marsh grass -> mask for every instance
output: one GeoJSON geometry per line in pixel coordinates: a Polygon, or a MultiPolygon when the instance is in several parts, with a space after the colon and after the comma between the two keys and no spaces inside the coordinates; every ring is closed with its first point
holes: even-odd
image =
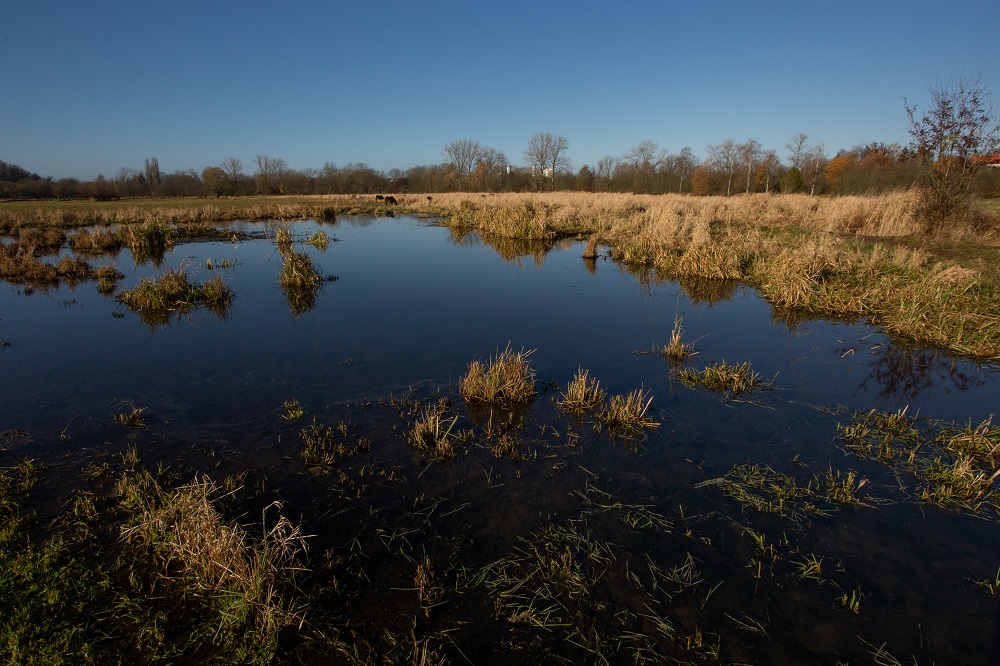
{"type": "Polygon", "coordinates": [[[920,502],[978,515],[985,514],[994,521],[1000,519],[1000,493],[995,486],[1000,474],[1000,429],[992,424],[992,417],[975,426],[971,422],[963,425],[926,421],[926,430],[917,429],[918,421],[903,409],[893,413],[885,413],[874,410],[854,413],[852,424],[838,424],[838,436],[847,451],[859,457],[878,461],[894,470],[898,477],[911,476],[916,482],[915,496],[920,502]]]}
{"type": "Polygon", "coordinates": [[[93,270],[93,276],[97,281],[96,287],[98,292],[106,296],[112,295],[117,287],[118,282],[126,276],[113,265],[106,265],[93,270]]]}
{"type": "Polygon", "coordinates": [[[556,403],[559,408],[565,411],[577,414],[598,411],[604,404],[606,397],[606,392],[601,388],[598,380],[589,376],[589,371],[580,367],[573,378],[568,384],[566,389],[556,403]]]}
{"type": "Polygon", "coordinates": [[[115,420],[128,428],[138,428],[145,427],[146,423],[144,414],[146,407],[138,408],[133,407],[129,412],[120,413],[116,416],[115,420]]]}
{"type": "Polygon", "coordinates": [[[649,392],[640,388],[623,395],[612,395],[600,414],[600,418],[608,430],[614,434],[636,434],[645,429],[653,429],[658,428],[660,424],[648,416],[649,408],[653,400],[649,392]]]}
{"type": "Polygon", "coordinates": [[[74,252],[81,254],[103,255],[117,253],[123,246],[122,237],[106,226],[89,229],[82,229],[72,234],[69,238],[69,243],[74,252]]]}
{"type": "Polygon", "coordinates": [[[371,447],[370,440],[358,434],[357,424],[340,421],[333,427],[322,424],[314,417],[310,425],[299,432],[299,438],[303,443],[302,458],[307,466],[321,470],[329,470],[339,461],[369,451],[371,447]]]}
{"type": "Polygon", "coordinates": [[[306,254],[289,248],[282,252],[282,266],[279,283],[283,290],[287,302],[294,316],[299,316],[315,307],[317,298],[323,283],[323,278],[310,257],[306,254]]]}
{"type": "Polygon", "coordinates": [[[443,401],[424,407],[407,432],[407,440],[417,451],[439,460],[454,458],[457,454],[456,445],[467,440],[471,437],[471,432],[455,430],[459,415],[450,415],[450,407],[447,402],[443,401]]]}
{"type": "Polygon", "coordinates": [[[200,306],[205,306],[220,317],[226,316],[234,295],[232,289],[227,286],[221,276],[213,276],[202,284],[191,283],[183,269],[165,271],[156,281],[144,277],[134,289],[121,291],[115,299],[139,314],[145,323],[152,326],[166,324],[173,313],[182,314],[200,306]]]}
{"type": "Polygon", "coordinates": [[[318,231],[307,239],[305,243],[319,249],[322,253],[327,250],[329,242],[329,238],[324,231],[318,231]]]}
{"type": "Polygon", "coordinates": [[[475,360],[468,364],[467,373],[459,380],[459,390],[464,400],[473,403],[483,403],[505,406],[524,404],[532,400],[536,394],[534,381],[535,371],[530,367],[529,358],[535,350],[514,352],[508,345],[503,352],[499,352],[487,361],[475,360]]]}
{"type": "Polygon", "coordinates": [[[165,252],[171,244],[167,227],[161,222],[157,220],[150,220],[140,224],[122,226],[118,233],[119,238],[122,244],[129,249],[133,256],[134,261],[138,264],[149,262],[157,263],[162,260],[165,252]]]}
{"type": "MultiPolygon", "coordinates": [[[[795,477],[755,463],[733,466],[725,476],[698,483],[695,488],[718,487],[743,506],[765,513],[775,513],[797,521],[810,516],[824,516],[843,506],[863,506],[867,505],[860,492],[869,482],[853,471],[843,472],[830,468],[827,472],[815,475],[803,484],[795,477]]],[[[759,545],[763,548],[762,536],[759,545]]]]}
{"type": "Polygon", "coordinates": [[[675,318],[674,324],[669,341],[662,349],[661,353],[666,357],[673,361],[678,362],[682,361],[688,357],[695,354],[693,343],[685,343],[683,340],[684,329],[682,328],[683,318],[679,316],[675,318]]]}
{"type": "Polygon", "coordinates": [[[290,231],[287,227],[281,226],[275,230],[275,243],[278,248],[283,254],[291,249],[292,245],[292,237],[290,231]]]}
{"type": "MultiPolygon", "coordinates": [[[[217,507],[226,495],[208,478],[203,476],[186,485],[170,490],[162,489],[147,472],[123,475],[118,489],[134,518],[121,534],[125,542],[150,555],[169,596],[179,597],[199,624],[196,630],[185,636],[185,641],[219,653],[241,662],[266,663],[276,652],[279,633],[283,627],[299,625],[304,618],[302,611],[284,597],[284,591],[292,584],[306,550],[306,542],[299,529],[280,514],[281,504],[273,503],[261,511],[260,536],[252,537],[244,527],[223,519],[217,507]],[[213,624],[206,623],[206,616],[215,620],[213,624]]],[[[161,646],[165,651],[177,649],[172,646],[161,646]]]]}
{"type": "Polygon", "coordinates": [[[300,420],[304,415],[304,411],[297,399],[291,399],[283,403],[283,407],[286,412],[283,416],[286,420],[300,420]]]}
{"type": "Polygon", "coordinates": [[[700,387],[710,390],[722,392],[729,398],[737,398],[747,396],[755,391],[774,387],[773,383],[751,368],[750,362],[731,364],[723,360],[719,363],[708,366],[700,371],[688,368],[681,369],[678,373],[679,380],[685,385],[693,388],[700,387]]]}

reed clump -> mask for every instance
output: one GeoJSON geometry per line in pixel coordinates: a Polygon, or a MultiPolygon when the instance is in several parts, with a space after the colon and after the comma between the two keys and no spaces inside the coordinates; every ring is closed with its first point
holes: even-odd
{"type": "Polygon", "coordinates": [[[159,261],[171,243],[168,229],[161,221],[153,219],[142,223],[123,226],[118,233],[121,243],[130,250],[136,263],[144,263],[148,261],[159,261]]]}
{"type": "Polygon", "coordinates": [[[598,380],[589,376],[589,371],[580,367],[573,378],[568,384],[566,389],[556,403],[559,408],[565,411],[578,414],[589,411],[597,411],[603,406],[606,398],[606,392],[601,388],[598,380]]]}
{"type": "Polygon", "coordinates": [[[312,260],[307,254],[289,248],[282,252],[282,266],[279,283],[285,295],[286,300],[293,315],[297,317],[315,307],[317,298],[323,282],[322,276],[312,260]]]}
{"type": "Polygon", "coordinates": [[[608,429],[614,433],[624,433],[633,434],[638,433],[645,429],[656,429],[660,424],[648,416],[649,408],[653,399],[649,394],[640,388],[624,395],[612,395],[600,415],[602,421],[608,429]]]}
{"type": "Polygon", "coordinates": [[[524,404],[532,400],[536,393],[534,382],[535,374],[529,363],[529,357],[535,350],[514,352],[509,346],[487,361],[475,360],[469,363],[467,373],[459,380],[459,392],[466,401],[474,403],[485,403],[506,406],[524,404]]]}
{"type": "Polygon", "coordinates": [[[107,226],[90,229],[82,229],[76,232],[69,237],[70,246],[74,252],[81,254],[110,254],[117,253],[123,245],[121,236],[107,226]]]}
{"type": "Polygon", "coordinates": [[[447,402],[438,402],[423,409],[407,433],[407,440],[417,451],[439,460],[454,458],[457,454],[457,444],[468,439],[471,434],[467,431],[459,431],[455,429],[459,417],[450,413],[450,407],[447,402]]]}
{"type": "Polygon", "coordinates": [[[749,362],[731,364],[724,360],[720,362],[709,366],[699,371],[689,368],[683,368],[678,373],[678,377],[683,384],[690,387],[701,387],[709,390],[723,392],[730,398],[748,395],[757,390],[771,388],[774,384],[759,373],[753,370],[749,362]]]}
{"type": "Polygon", "coordinates": [[[173,313],[183,313],[202,305],[223,316],[228,310],[234,295],[232,290],[220,276],[214,276],[202,284],[192,283],[183,269],[167,270],[156,280],[143,278],[138,286],[118,293],[117,300],[142,316],[147,323],[156,324],[165,324],[173,313]]]}

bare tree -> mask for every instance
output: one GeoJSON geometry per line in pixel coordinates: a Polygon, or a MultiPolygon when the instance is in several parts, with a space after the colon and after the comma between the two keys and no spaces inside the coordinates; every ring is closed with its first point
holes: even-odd
{"type": "Polygon", "coordinates": [[[161,174],[157,158],[155,157],[145,159],[145,179],[151,195],[155,195],[159,187],[161,179],[161,174]]]}
{"type": "Polygon", "coordinates": [[[739,156],[741,163],[746,170],[746,186],[745,193],[749,194],[751,190],[752,176],[755,168],[762,158],[763,152],[763,145],[751,138],[744,143],[738,145],[739,156]]]}
{"type": "Polygon", "coordinates": [[[715,144],[707,146],[707,152],[709,153],[710,161],[717,165],[718,168],[727,174],[727,196],[731,195],[733,178],[740,154],[736,142],[732,139],[727,139],[720,144],[715,144]]]}
{"type": "Polygon", "coordinates": [[[503,175],[509,164],[505,154],[490,147],[482,147],[477,160],[475,172],[478,187],[482,187],[488,190],[501,188],[503,175]]]}
{"type": "Polygon", "coordinates": [[[689,181],[693,172],[697,165],[697,162],[690,147],[684,147],[680,152],[671,159],[672,167],[679,179],[678,186],[678,193],[682,192],[685,179],[689,181]]]}
{"type": "Polygon", "coordinates": [[[599,189],[603,188],[605,191],[610,190],[610,185],[615,172],[617,168],[617,159],[611,156],[605,156],[598,161],[597,166],[597,171],[596,176],[599,189]]]}
{"type": "Polygon", "coordinates": [[[808,151],[804,156],[805,164],[807,168],[807,183],[810,188],[810,195],[814,195],[824,166],[827,160],[824,150],[824,143],[819,143],[808,151]]]}
{"type": "Polygon", "coordinates": [[[536,172],[551,177],[553,187],[556,171],[569,169],[570,165],[566,152],[568,148],[568,140],[561,136],[554,136],[547,132],[539,132],[532,136],[524,153],[525,159],[536,172]]]}
{"type": "Polygon", "coordinates": [[[270,194],[276,189],[279,193],[283,194],[283,183],[285,174],[288,169],[288,165],[284,159],[260,154],[254,157],[254,161],[257,167],[257,185],[258,193],[265,194],[270,194]]]}
{"type": "Polygon", "coordinates": [[[806,144],[808,137],[803,133],[799,133],[793,137],[790,143],[785,146],[788,151],[788,159],[792,166],[796,168],[801,172],[805,171],[803,163],[805,153],[807,152],[806,144]]]}
{"type": "Polygon", "coordinates": [[[764,154],[758,169],[758,183],[763,184],[765,193],[770,192],[771,183],[777,181],[777,176],[781,167],[780,161],[775,151],[769,150],[764,154]]]}
{"type": "Polygon", "coordinates": [[[666,151],[660,149],[658,144],[651,140],[646,140],[633,147],[623,156],[622,161],[628,163],[633,169],[633,191],[646,191],[649,181],[658,169],[665,165],[667,158],[666,151]]]}
{"type": "Polygon", "coordinates": [[[241,161],[237,158],[233,157],[229,157],[221,162],[221,167],[229,182],[228,192],[235,195],[239,193],[240,184],[243,178],[243,166],[241,161]]]}
{"type": "Polygon", "coordinates": [[[965,221],[971,208],[975,178],[986,157],[1000,151],[1000,126],[994,101],[981,74],[973,78],[961,77],[929,88],[931,98],[929,108],[923,117],[918,117],[918,109],[904,98],[912,144],[920,164],[922,176],[920,183],[923,213],[929,233],[939,231],[942,223],[950,219],[965,221]]]}
{"type": "Polygon", "coordinates": [[[458,175],[459,185],[459,189],[462,189],[463,180],[467,182],[474,167],[479,159],[482,152],[482,147],[476,142],[466,139],[461,140],[456,140],[444,146],[443,151],[448,160],[454,165],[458,175]]]}

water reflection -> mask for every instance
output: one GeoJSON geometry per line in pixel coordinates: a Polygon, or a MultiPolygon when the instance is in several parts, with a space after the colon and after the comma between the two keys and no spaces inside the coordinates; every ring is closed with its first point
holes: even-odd
{"type": "MultiPolygon", "coordinates": [[[[944,352],[933,349],[912,347],[904,344],[886,344],[874,350],[875,358],[870,365],[870,373],[858,387],[859,391],[877,390],[878,399],[894,399],[904,401],[916,401],[932,390],[943,390],[949,393],[953,391],[964,392],[984,384],[981,374],[971,372],[973,366],[967,362],[961,362],[944,352]]],[[[843,353],[850,353],[851,349],[844,349],[843,353]]]]}
{"type": "Polygon", "coordinates": [[[713,305],[727,301],[732,300],[735,295],[738,285],[737,281],[697,277],[686,276],[677,278],[678,285],[688,297],[692,304],[700,304],[713,305]]]}

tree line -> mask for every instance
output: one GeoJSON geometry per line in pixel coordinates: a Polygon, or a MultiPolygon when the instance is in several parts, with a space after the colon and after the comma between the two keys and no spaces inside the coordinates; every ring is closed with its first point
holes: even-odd
{"type": "Polygon", "coordinates": [[[978,93],[981,89],[960,80],[961,90],[933,90],[929,116],[919,117],[915,107],[906,106],[913,142],[908,146],[875,142],[831,152],[821,143],[811,143],[804,132],[791,137],[780,153],[752,138],[740,142],[730,138],[705,147],[704,159],[697,158],[690,146],[673,153],[648,138],[618,156],[609,155],[573,171],[569,156],[569,141],[563,136],[540,131],[529,139],[521,165],[513,165],[503,152],[469,139],[454,140],[442,148],[442,163],[382,171],[359,162],[338,166],[328,161],[322,168],[292,169],[281,157],[259,154],[247,163],[234,156],[201,170],[162,172],[156,157],[147,158],[142,168],[123,167],[110,179],[102,175],[91,181],[45,178],[0,160],[0,199],[111,199],[115,198],[440,192],[511,192],[565,190],[659,194],[726,195],[775,192],[821,194],[876,194],[931,184],[940,192],[939,165],[961,160],[962,192],[982,196],[1000,196],[1000,168],[984,168],[998,148],[995,140],[941,150],[942,136],[952,136],[964,129],[953,125],[978,121],[978,127],[969,129],[979,138],[985,125],[995,133],[996,120],[991,107],[983,109],[980,98],[969,100],[969,88],[978,93]],[[976,103],[979,117],[971,119],[959,116],[976,103]],[[951,128],[939,127],[946,121],[953,123],[951,128]]]}

